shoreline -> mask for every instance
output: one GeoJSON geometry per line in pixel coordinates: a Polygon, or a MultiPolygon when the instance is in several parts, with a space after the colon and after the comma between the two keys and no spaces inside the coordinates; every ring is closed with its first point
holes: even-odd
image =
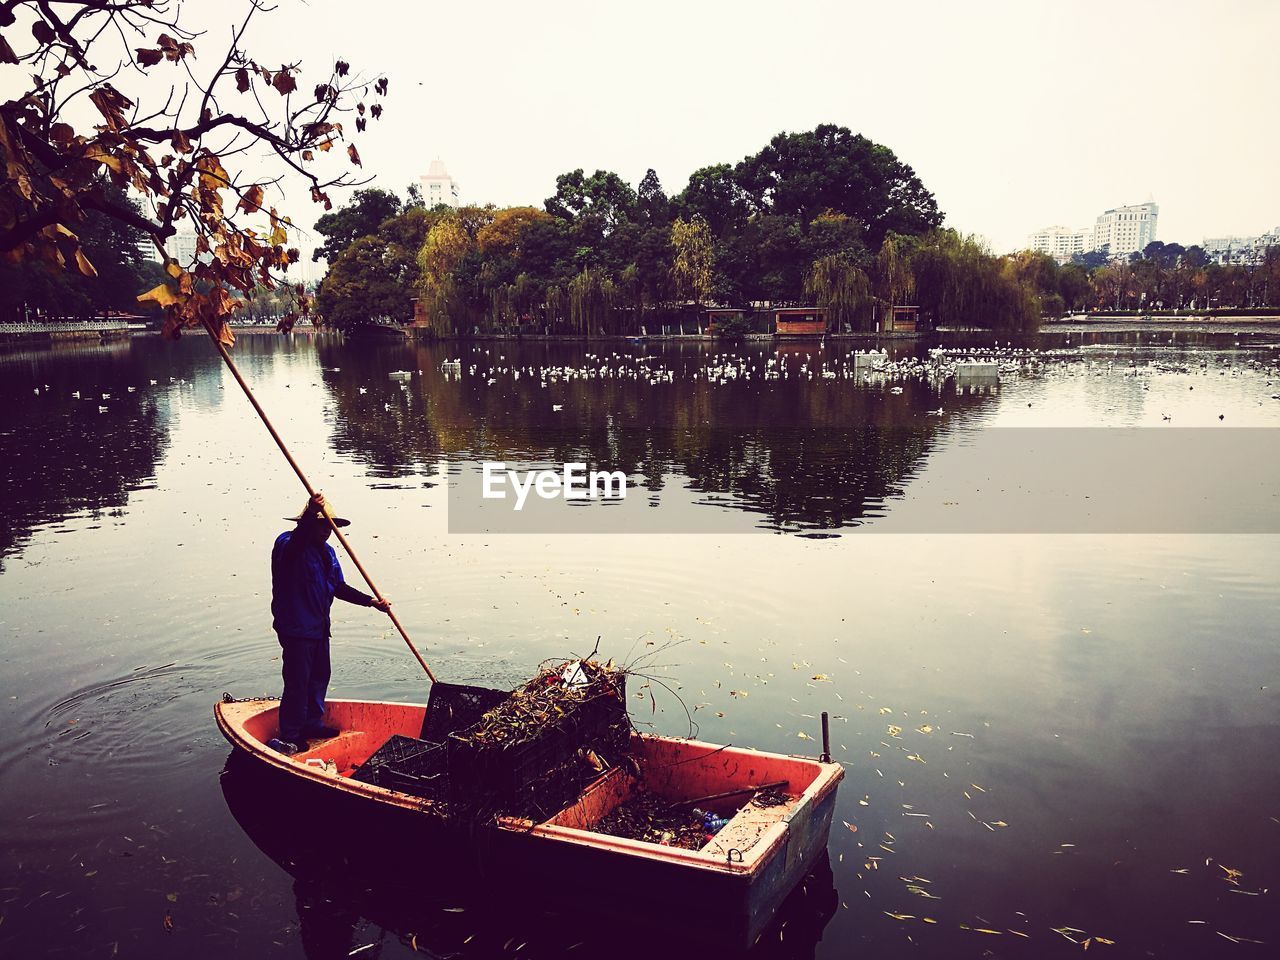
{"type": "Polygon", "coordinates": [[[1251,335],[1275,332],[1280,332],[1280,315],[1224,316],[1184,315],[1145,315],[1141,317],[1121,315],[1103,315],[1079,316],[1044,322],[1039,329],[1041,334],[1130,334],[1156,334],[1251,335]]]}

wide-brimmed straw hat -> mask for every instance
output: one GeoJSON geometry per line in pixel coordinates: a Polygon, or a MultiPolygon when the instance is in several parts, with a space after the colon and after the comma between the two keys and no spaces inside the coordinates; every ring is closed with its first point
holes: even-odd
{"type": "MultiPolygon", "coordinates": [[[[308,501],[302,513],[293,517],[285,517],[284,519],[294,522],[300,522],[304,519],[311,519],[323,522],[326,518],[326,512],[315,507],[308,501]]],[[[350,521],[344,518],[336,517],[330,514],[327,518],[332,519],[334,525],[338,527],[345,527],[350,525],[350,521]]]]}

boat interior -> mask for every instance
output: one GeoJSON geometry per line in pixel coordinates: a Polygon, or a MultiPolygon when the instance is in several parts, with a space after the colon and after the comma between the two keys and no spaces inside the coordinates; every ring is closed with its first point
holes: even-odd
{"type": "MultiPolygon", "coordinates": [[[[508,827],[567,837],[588,834],[613,846],[668,849],[659,845],[593,833],[600,821],[643,790],[673,805],[698,801],[699,808],[729,820],[699,851],[672,851],[682,854],[707,855],[721,862],[741,857],[767,837],[779,835],[807,793],[839,773],[839,767],[803,757],[788,757],[740,748],[633,733],[632,754],[635,764],[610,768],[584,790],[578,799],[541,823],[505,818],[508,827]],[[780,781],[778,802],[765,807],[751,803],[754,788],[780,781]]],[[[394,735],[419,738],[427,711],[423,705],[330,700],[327,705],[326,722],[342,731],[337,737],[312,743],[289,760],[321,774],[346,780],[348,789],[372,795],[396,796],[393,791],[350,779],[363,763],[394,735]]],[[[265,743],[277,734],[277,705],[260,701],[255,708],[248,704],[224,705],[224,719],[265,750],[265,743]]]]}

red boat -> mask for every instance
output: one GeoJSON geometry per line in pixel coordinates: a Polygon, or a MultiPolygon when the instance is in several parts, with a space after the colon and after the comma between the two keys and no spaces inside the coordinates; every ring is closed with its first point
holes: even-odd
{"type": "MultiPolygon", "coordinates": [[[[722,948],[747,949],[758,939],[784,900],[825,854],[842,768],[839,764],[675,738],[633,733],[632,752],[637,768],[612,767],[590,784],[574,802],[542,822],[509,817],[494,818],[483,833],[484,856],[490,873],[511,879],[518,886],[605,910],[641,911],[669,922],[683,916],[703,919],[722,948]],[[700,807],[727,818],[727,823],[698,850],[598,834],[592,828],[642,787],[672,805],[701,798],[700,807]],[[781,782],[781,802],[766,807],[748,802],[758,787],[781,782]]],[[[221,701],[214,709],[219,729],[233,746],[263,766],[364,810],[388,812],[421,832],[447,834],[452,828],[432,800],[352,779],[359,767],[394,735],[416,738],[423,727],[427,706],[384,702],[328,700],[325,720],[342,732],[335,738],[311,743],[306,751],[288,758],[264,745],[276,734],[278,700],[221,701]]]]}

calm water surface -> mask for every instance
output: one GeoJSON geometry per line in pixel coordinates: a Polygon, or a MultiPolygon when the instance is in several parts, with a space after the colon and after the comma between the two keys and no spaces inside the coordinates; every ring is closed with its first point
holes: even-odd
{"type": "MultiPolygon", "coordinates": [[[[441,678],[511,686],[546,658],[593,647],[624,661],[651,654],[684,703],[660,689],[633,700],[636,724],[668,734],[688,734],[687,706],[703,739],[812,755],[819,712],[833,713],[833,753],[847,766],[825,873],[763,949],[771,957],[1059,957],[1090,948],[1117,957],[1266,956],[1280,939],[1280,716],[1275,604],[1280,558],[1274,535],[858,535],[867,524],[911,517],[923,482],[957,458],[974,426],[1280,426],[1274,335],[1073,334],[1043,337],[1054,358],[1035,374],[1007,373],[998,391],[957,394],[952,383],[807,378],[799,368],[846,362],[850,347],[781,349],[792,375],[780,381],[725,377],[729,360],[704,345],[495,345],[362,349],[331,342],[244,337],[236,359],[315,482],[353,523],[351,539],[441,678]],[[586,458],[628,470],[657,517],[681,509],[719,534],[619,535],[450,535],[447,490],[477,458],[527,463],[586,458]],[[610,376],[540,382],[549,366],[611,370],[610,376]],[[461,358],[462,378],[446,379],[438,365],[461,358]]],[[[278,692],[278,653],[268,614],[270,543],[305,497],[208,345],[195,338],[171,346],[149,338],[103,347],[0,353],[0,455],[5,463],[0,536],[0,954],[92,957],[617,956],[620,943],[473,891],[390,881],[346,864],[361,840],[339,825],[275,818],[212,725],[215,698],[278,692]]],[[[425,701],[428,687],[398,638],[370,611],[335,609],[335,696],[425,701]]],[[[637,917],[623,928],[624,953],[677,953],[659,918],[637,917]]],[[[735,354],[756,372],[780,356],[772,345],[745,344],[735,354]]],[[[1114,476],[1160,497],[1161,476],[1114,476]]],[[[1227,476],[1250,469],[1243,462],[1211,465],[1227,476]]]]}

